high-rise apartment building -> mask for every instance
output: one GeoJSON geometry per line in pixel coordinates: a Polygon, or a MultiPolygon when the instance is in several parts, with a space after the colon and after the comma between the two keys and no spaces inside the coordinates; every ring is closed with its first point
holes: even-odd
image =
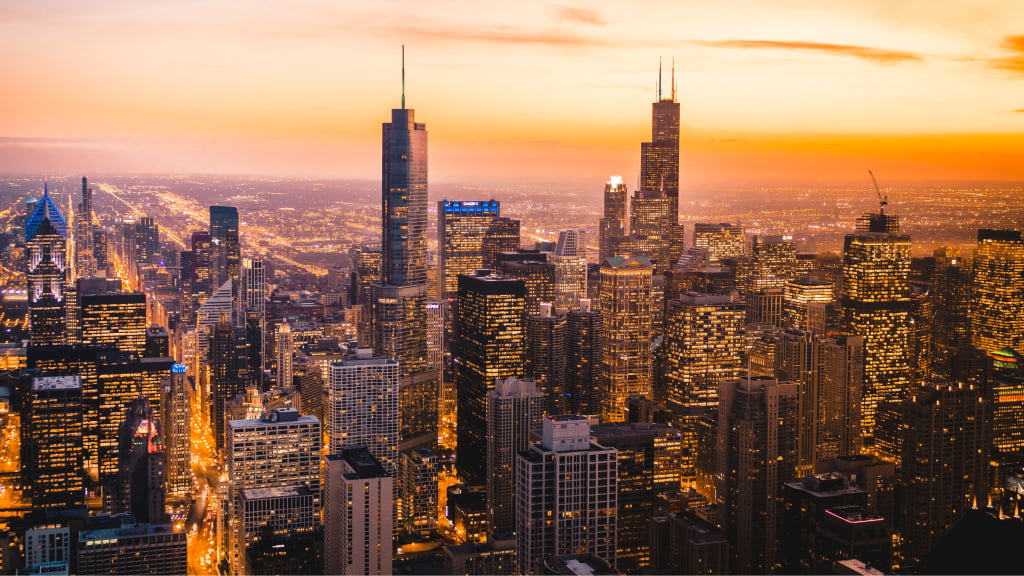
{"type": "Polygon", "coordinates": [[[599,303],[604,322],[604,370],[601,412],[602,419],[606,421],[625,421],[626,399],[632,392],[651,396],[651,343],[655,310],[652,289],[653,268],[650,261],[644,257],[625,258],[617,256],[604,260],[600,270],[601,277],[599,303]]]}
{"type": "Polygon", "coordinates": [[[818,425],[817,458],[824,459],[860,453],[862,447],[861,420],[864,356],[864,336],[834,335],[817,340],[818,372],[818,425]]]}
{"type": "Polygon", "coordinates": [[[500,216],[500,203],[494,199],[487,201],[456,201],[442,200],[438,202],[438,260],[442,285],[442,297],[449,299],[456,298],[458,289],[458,274],[470,274],[485,266],[483,255],[483,244],[484,238],[492,222],[500,216]]]}
{"type": "Polygon", "coordinates": [[[766,378],[721,381],[719,392],[717,455],[719,475],[717,489],[720,508],[734,554],[734,569],[738,574],[771,573],[781,562],[778,548],[780,520],[784,483],[794,480],[797,457],[797,385],[766,378]]]}
{"type": "Polygon", "coordinates": [[[618,255],[617,250],[619,241],[625,234],[627,203],[627,187],[620,176],[612,176],[606,185],[604,190],[603,217],[600,222],[599,241],[600,245],[599,256],[602,261],[614,256],[618,255]]]}
{"type": "Polygon", "coordinates": [[[160,255],[159,227],[154,221],[152,217],[141,217],[135,225],[136,262],[143,263],[147,263],[154,262],[160,255]]]}
{"type": "Polygon", "coordinates": [[[1024,242],[1020,231],[983,229],[978,231],[978,242],[973,261],[973,295],[971,312],[972,345],[988,353],[1008,346],[1019,350],[1024,334],[1024,242]]]}
{"type": "Polygon", "coordinates": [[[511,534],[515,529],[515,467],[516,455],[530,446],[530,433],[540,430],[544,412],[545,398],[543,392],[538,390],[534,382],[526,379],[508,378],[497,382],[494,388],[487,393],[487,419],[486,482],[490,531],[494,534],[511,534]]]}
{"type": "Polygon", "coordinates": [[[393,532],[394,480],[366,448],[352,447],[326,457],[324,501],[324,568],[326,574],[379,575],[391,574],[392,566],[393,532]]]}
{"type": "Polygon", "coordinates": [[[402,519],[404,532],[419,536],[429,536],[436,528],[438,516],[438,499],[439,495],[438,474],[441,465],[437,453],[430,448],[420,447],[400,454],[397,479],[402,508],[402,519]]]}
{"type": "Polygon", "coordinates": [[[738,274],[740,287],[745,294],[754,294],[761,290],[769,288],[781,288],[796,275],[797,255],[791,238],[777,235],[760,236],[756,235],[752,237],[749,257],[738,274]]]}
{"type": "Polygon", "coordinates": [[[528,316],[538,314],[542,303],[551,303],[555,295],[555,288],[556,268],[554,264],[546,261],[546,255],[542,254],[520,251],[516,253],[504,253],[498,255],[498,273],[522,280],[526,286],[525,305],[524,313],[528,316]]]}
{"type": "Polygon", "coordinates": [[[542,422],[542,441],[534,444],[517,456],[515,478],[516,500],[517,550],[520,574],[542,574],[544,562],[555,555],[590,552],[614,566],[617,543],[618,473],[618,450],[601,446],[591,440],[589,421],[585,416],[545,416],[542,422]]]}
{"type": "Polygon", "coordinates": [[[866,215],[858,221],[858,231],[846,236],[844,244],[842,309],[844,333],[864,336],[864,393],[862,399],[862,427],[865,435],[871,438],[875,427],[875,408],[882,401],[901,401],[910,391],[909,350],[911,304],[909,279],[910,265],[910,237],[899,233],[899,217],[880,213],[866,215]]]}
{"type": "Polygon", "coordinates": [[[326,423],[329,453],[338,455],[344,447],[365,446],[391,476],[397,477],[399,424],[398,383],[400,369],[398,362],[379,356],[374,356],[371,349],[358,348],[343,361],[331,363],[329,383],[326,389],[326,423]]]}
{"type": "Polygon", "coordinates": [[[44,194],[37,204],[26,225],[28,300],[32,345],[61,345],[66,343],[66,303],[65,299],[67,243],[67,225],[48,193],[48,187],[44,187],[44,194]]]}
{"type": "Polygon", "coordinates": [[[540,303],[540,314],[528,316],[525,321],[526,334],[525,347],[525,376],[532,379],[545,397],[545,413],[550,414],[559,414],[566,413],[566,317],[562,314],[556,315],[552,313],[552,305],[548,303],[540,303]]]}
{"type": "Polygon", "coordinates": [[[794,328],[805,330],[811,330],[808,324],[809,314],[809,308],[812,303],[818,303],[826,305],[834,302],[832,285],[810,277],[802,277],[786,281],[783,286],[784,295],[783,304],[783,320],[794,328]]]}
{"type": "Polygon", "coordinates": [[[713,412],[718,404],[718,387],[720,381],[739,378],[746,368],[744,361],[745,333],[744,306],[730,295],[706,295],[686,293],[668,303],[664,347],[664,379],[668,406],[683,437],[682,472],[685,483],[693,482],[696,473],[695,464],[697,445],[696,420],[709,412],[713,412]]]}
{"type": "Polygon", "coordinates": [[[174,530],[172,524],[157,524],[138,523],[130,514],[120,514],[113,516],[90,517],[78,536],[77,544],[78,574],[107,574],[126,575],[149,574],[187,574],[187,552],[186,531],[174,530]]]}
{"type": "Polygon", "coordinates": [[[932,337],[932,370],[939,374],[950,375],[951,365],[956,350],[971,344],[972,304],[973,289],[970,264],[960,257],[960,249],[947,247],[935,250],[936,265],[934,285],[934,304],[935,314],[932,337]]]}
{"type": "Polygon", "coordinates": [[[588,299],[581,299],[578,308],[566,314],[566,413],[588,415],[597,415],[600,410],[600,396],[603,386],[602,381],[603,375],[604,333],[603,316],[601,312],[592,310],[592,301],[588,299]]]}
{"type": "Polygon", "coordinates": [[[469,483],[484,483],[485,466],[481,456],[486,453],[486,394],[498,380],[522,377],[524,373],[524,310],[526,290],[522,280],[494,275],[461,275],[459,279],[459,290],[456,320],[456,373],[458,426],[457,431],[457,463],[466,475],[462,478],[469,483]]]}

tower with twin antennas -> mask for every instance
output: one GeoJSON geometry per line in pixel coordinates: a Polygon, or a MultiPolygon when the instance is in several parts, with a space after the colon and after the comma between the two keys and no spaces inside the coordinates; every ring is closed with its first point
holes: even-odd
{"type": "Polygon", "coordinates": [[[405,58],[403,45],[401,107],[391,111],[391,122],[382,125],[382,283],[373,287],[373,347],[376,353],[399,362],[400,439],[404,447],[413,447],[420,443],[433,444],[437,435],[437,395],[439,374],[427,362],[427,222],[428,218],[427,133],[425,124],[415,122],[415,111],[405,107],[405,58]]]}
{"type": "Polygon", "coordinates": [[[676,96],[675,69],[674,58],[671,70],[669,97],[665,97],[662,82],[662,68],[660,60],[657,88],[657,99],[652,106],[652,141],[641,143],[641,166],[640,189],[644,191],[664,191],[667,196],[677,199],[679,194],[679,136],[680,108],[676,96]]]}

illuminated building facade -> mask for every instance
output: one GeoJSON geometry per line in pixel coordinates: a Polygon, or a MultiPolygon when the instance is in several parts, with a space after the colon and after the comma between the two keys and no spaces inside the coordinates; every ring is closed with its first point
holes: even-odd
{"type": "Polygon", "coordinates": [[[627,200],[628,193],[626,185],[622,180],[621,176],[612,176],[604,189],[603,217],[600,222],[599,254],[601,261],[617,255],[618,240],[625,235],[627,200]]]}
{"type": "Polygon", "coordinates": [[[152,217],[141,217],[135,225],[136,262],[143,263],[155,263],[160,255],[159,227],[154,221],[152,217]]]}
{"type": "Polygon", "coordinates": [[[147,322],[146,317],[147,310],[145,293],[117,293],[115,294],[84,294],[80,296],[80,312],[81,344],[88,346],[109,346],[122,351],[143,355],[146,347],[147,322]]]}
{"type": "Polygon", "coordinates": [[[644,257],[625,258],[617,256],[605,260],[601,265],[599,303],[604,323],[604,350],[603,357],[604,371],[600,413],[603,421],[625,421],[626,399],[632,392],[650,396],[652,359],[650,345],[653,331],[654,301],[652,291],[652,280],[653,268],[650,261],[644,257]]]}
{"type": "Polygon", "coordinates": [[[166,486],[167,496],[174,498],[185,498],[191,493],[192,483],[191,454],[191,386],[187,372],[187,368],[184,364],[174,363],[171,368],[171,373],[165,378],[160,407],[162,428],[164,435],[167,481],[166,486]]]}
{"type": "Polygon", "coordinates": [[[521,225],[519,220],[503,217],[493,219],[486,231],[481,246],[483,264],[482,269],[487,268],[497,272],[497,256],[502,253],[513,252],[520,248],[520,231],[521,225]]]}
{"type": "Polygon", "coordinates": [[[111,517],[90,518],[78,536],[78,574],[187,574],[187,543],[185,530],[174,531],[171,524],[154,524],[138,523],[130,515],[122,514],[111,517]]]}
{"type": "Polygon", "coordinates": [[[209,206],[209,225],[211,244],[211,274],[212,286],[220,286],[229,280],[233,280],[233,285],[237,287],[240,279],[241,254],[239,232],[239,218],[237,208],[228,206],[209,206]]]}
{"type": "Polygon", "coordinates": [[[735,572],[744,574],[771,573],[781,564],[777,547],[782,509],[783,483],[794,480],[797,460],[797,408],[798,396],[797,385],[766,378],[721,381],[719,389],[717,454],[719,477],[718,494],[720,510],[725,516],[726,531],[733,546],[735,572]]]}
{"type": "Polygon", "coordinates": [[[515,492],[514,475],[516,455],[530,446],[530,432],[540,431],[544,413],[545,397],[532,380],[512,378],[497,381],[494,388],[487,393],[487,412],[486,485],[490,533],[495,534],[511,534],[515,529],[515,492]]]}
{"type": "Polygon", "coordinates": [[[694,243],[695,247],[708,249],[709,263],[715,265],[720,264],[723,259],[738,258],[746,255],[746,245],[745,230],[740,224],[718,223],[694,223],[694,243]]]}
{"type": "Polygon", "coordinates": [[[676,241],[681,235],[681,227],[678,223],[677,197],[670,196],[663,190],[636,190],[630,206],[630,236],[625,245],[620,245],[620,251],[627,247],[631,255],[648,257],[653,263],[656,273],[662,273],[669,269],[682,252],[682,245],[676,241]]]}
{"type": "Polygon", "coordinates": [[[659,494],[676,494],[680,485],[681,437],[677,429],[666,424],[634,423],[601,423],[591,427],[591,435],[599,446],[618,449],[618,491],[616,568],[623,573],[632,573],[651,566],[651,553],[650,522],[659,494]]]}
{"type": "Polygon", "coordinates": [[[652,137],[650,142],[642,142],[641,147],[641,164],[640,189],[646,191],[655,191],[662,190],[670,197],[676,199],[675,213],[678,213],[679,180],[679,135],[680,107],[676,99],[673,73],[670,98],[663,98],[661,92],[661,72],[659,66],[658,100],[652,104],[652,137]]]}
{"type": "Polygon", "coordinates": [[[400,369],[398,362],[379,356],[373,356],[372,349],[358,348],[343,361],[330,363],[329,385],[326,391],[326,423],[329,454],[339,454],[343,448],[354,446],[365,446],[391,476],[397,476],[399,423],[398,384],[400,369]]]}
{"type": "Polygon", "coordinates": [[[576,308],[580,298],[587,298],[586,265],[586,259],[579,232],[575,230],[560,231],[554,254],[549,255],[549,260],[555,267],[554,303],[556,311],[563,314],[576,308]]]}
{"type": "Polygon", "coordinates": [[[585,416],[545,416],[542,422],[542,441],[534,444],[517,456],[515,477],[518,574],[543,574],[543,563],[551,557],[560,554],[590,552],[612,565],[616,563],[618,491],[618,450],[602,446],[591,440],[589,421],[585,416]]]}
{"type": "Polygon", "coordinates": [[[933,371],[942,374],[949,374],[952,360],[957,349],[971,344],[971,303],[973,290],[970,265],[960,257],[960,250],[956,248],[940,248],[935,251],[936,265],[934,287],[935,314],[932,338],[932,359],[933,371]]]}
{"type": "Polygon", "coordinates": [[[602,313],[592,309],[592,301],[588,299],[581,299],[578,308],[566,314],[566,412],[572,414],[594,415],[600,412],[600,394],[602,390],[604,342],[604,326],[602,313]]]}
{"type": "Polygon", "coordinates": [[[75,234],[76,278],[92,277],[98,268],[94,254],[94,230],[92,200],[92,189],[88,187],[88,179],[83,176],[81,191],[82,198],[79,204],[75,221],[75,234]]]}
{"type": "Polygon", "coordinates": [[[401,453],[399,459],[398,474],[399,494],[401,498],[403,527],[406,533],[421,536],[428,536],[436,529],[438,514],[438,474],[440,467],[438,455],[431,448],[421,447],[401,453]]]}
{"type": "Polygon", "coordinates": [[[245,375],[247,383],[262,386],[264,367],[264,349],[266,338],[266,294],[265,273],[262,259],[243,258],[241,262],[240,292],[238,297],[239,309],[235,319],[245,330],[245,375]]]}
{"type": "Polygon", "coordinates": [[[973,295],[971,311],[972,325],[972,343],[975,348],[988,352],[1007,347],[1019,348],[1024,337],[1024,243],[1020,231],[983,229],[978,231],[978,241],[973,264],[973,295]]]}
{"type": "Polygon", "coordinates": [[[723,380],[739,378],[746,368],[744,360],[745,333],[744,305],[728,295],[705,295],[686,293],[668,303],[664,345],[664,374],[667,403],[683,436],[682,471],[684,482],[691,482],[696,476],[695,464],[697,445],[696,420],[718,405],[718,384],[723,380]]]}
{"type": "Polygon", "coordinates": [[[215,446],[218,451],[223,451],[225,447],[226,424],[228,417],[226,413],[227,405],[236,395],[245,392],[245,384],[238,376],[238,356],[234,330],[225,314],[221,322],[214,327],[209,337],[209,355],[207,359],[210,395],[212,400],[210,423],[213,428],[215,446]]]}
{"type": "Polygon", "coordinates": [[[865,435],[871,438],[875,425],[875,408],[882,401],[901,401],[910,391],[910,329],[911,307],[909,278],[911,245],[909,236],[899,234],[899,217],[882,214],[866,214],[858,223],[858,232],[845,236],[843,263],[842,325],[844,333],[864,336],[864,393],[862,399],[862,428],[865,435]]]}
{"type": "Polygon", "coordinates": [[[33,377],[26,398],[24,415],[21,421],[22,467],[33,509],[62,508],[84,504],[83,467],[83,390],[81,376],[33,377]]]}
{"type": "Polygon", "coordinates": [[[861,420],[864,361],[864,337],[851,335],[832,335],[817,341],[818,354],[818,393],[819,397],[817,434],[818,438],[816,451],[818,459],[831,458],[860,453],[862,447],[861,420]]]}
{"type": "Polygon", "coordinates": [[[811,277],[802,277],[786,281],[783,286],[783,319],[794,328],[805,330],[809,330],[808,321],[808,305],[812,303],[828,304],[834,302],[833,288],[831,284],[823,282],[811,277]]]}
{"type": "MultiPolygon", "coordinates": [[[[471,274],[485,266],[483,258],[482,246],[485,235],[492,222],[500,216],[500,203],[494,199],[487,201],[456,201],[442,200],[438,202],[438,240],[440,273],[444,298],[450,299],[457,296],[458,286],[458,274],[471,274]]],[[[515,246],[518,247],[518,233],[515,246]]]]}
{"type": "Polygon", "coordinates": [[[566,414],[566,330],[567,324],[565,316],[552,314],[552,306],[548,303],[540,303],[540,314],[527,317],[525,321],[526,336],[525,347],[525,375],[536,383],[538,390],[542,392],[545,398],[545,414],[566,414]]]}
{"type": "Polygon", "coordinates": [[[239,519],[234,537],[244,551],[239,560],[239,572],[244,574],[291,573],[282,571],[282,567],[294,569],[298,573],[314,573],[307,568],[319,565],[317,550],[300,550],[306,554],[298,554],[299,550],[288,550],[289,544],[302,539],[310,540],[318,529],[318,521],[315,503],[317,499],[307,486],[296,486],[242,489],[238,495],[239,519]],[[267,564],[274,564],[275,549],[284,551],[284,565],[272,571],[267,570],[267,564]]]}
{"type": "Polygon", "coordinates": [[[791,238],[777,235],[759,236],[752,236],[749,258],[744,262],[740,286],[744,293],[751,294],[767,288],[781,288],[796,275],[797,254],[794,247],[791,238]]]}
{"type": "Polygon", "coordinates": [[[26,225],[28,297],[32,345],[61,345],[66,343],[66,303],[65,299],[67,243],[67,225],[48,193],[48,188],[44,188],[44,194],[37,204],[26,225]]]}
{"type": "Polygon", "coordinates": [[[483,484],[486,466],[480,455],[486,454],[486,403],[487,393],[497,380],[522,377],[524,373],[524,346],[525,340],[524,313],[526,290],[523,280],[494,275],[460,275],[456,321],[456,376],[458,416],[456,460],[464,473],[463,480],[472,483],[483,484]]]}
{"type": "Polygon", "coordinates": [[[900,528],[905,541],[904,557],[908,566],[920,562],[940,541],[945,533],[967,514],[977,501],[984,501],[988,492],[988,467],[989,457],[987,408],[980,389],[970,385],[952,384],[929,386],[902,402],[902,443],[901,506],[902,520],[900,528]]]}
{"type": "Polygon", "coordinates": [[[529,253],[522,251],[515,253],[504,253],[497,256],[499,261],[497,268],[499,273],[522,280],[526,286],[525,307],[525,314],[534,315],[540,312],[541,303],[549,303],[553,301],[555,293],[555,283],[556,269],[555,265],[546,261],[546,255],[529,253]]]}

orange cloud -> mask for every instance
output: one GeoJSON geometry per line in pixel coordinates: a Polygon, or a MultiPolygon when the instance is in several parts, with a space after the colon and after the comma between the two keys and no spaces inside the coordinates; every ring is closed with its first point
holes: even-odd
{"type": "Polygon", "coordinates": [[[394,30],[400,34],[425,40],[467,41],[512,44],[527,44],[557,46],[604,46],[613,44],[606,39],[601,39],[559,31],[534,31],[505,26],[482,27],[473,29],[451,29],[417,26],[395,27],[394,30]]]}
{"type": "Polygon", "coordinates": [[[697,44],[714,47],[752,49],[769,49],[807,51],[842,56],[848,56],[879,63],[888,64],[922,61],[924,57],[911,52],[884,49],[866,46],[812,42],[796,41],[746,40],[721,40],[719,41],[698,41],[697,44]]]}
{"type": "Polygon", "coordinates": [[[1008,36],[1004,38],[1001,46],[1015,53],[1011,56],[1000,58],[991,59],[989,62],[990,66],[999,69],[1019,73],[1024,73],[1024,36],[1008,36]]]}
{"type": "Polygon", "coordinates": [[[584,8],[568,6],[558,6],[558,16],[560,20],[574,22],[603,26],[608,22],[597,12],[593,10],[584,8]]]}

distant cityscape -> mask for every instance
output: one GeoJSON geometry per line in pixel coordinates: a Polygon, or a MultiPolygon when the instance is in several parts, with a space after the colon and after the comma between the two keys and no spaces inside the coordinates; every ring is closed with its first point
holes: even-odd
{"type": "Polygon", "coordinates": [[[583,188],[487,187],[429,182],[427,123],[402,101],[382,130],[380,182],[197,176],[5,176],[0,183],[0,427],[1,572],[24,574],[903,574],[1024,572],[1015,544],[1024,536],[1024,371],[1018,351],[1024,343],[1024,186],[962,183],[891,187],[866,165],[861,187],[690,190],[680,169],[680,110],[674,83],[659,81],[649,141],[639,143],[640,175],[634,184],[616,175],[583,188]]]}

